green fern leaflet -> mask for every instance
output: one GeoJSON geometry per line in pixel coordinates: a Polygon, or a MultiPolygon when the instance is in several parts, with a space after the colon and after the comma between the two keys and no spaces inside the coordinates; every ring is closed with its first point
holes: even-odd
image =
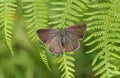
{"type": "Polygon", "coordinates": [[[92,65],[94,65],[93,71],[96,71],[95,75],[100,75],[100,78],[112,78],[118,75],[120,75],[120,68],[117,68],[116,65],[115,61],[119,61],[120,60],[120,56],[119,51],[120,53],[120,46],[119,48],[120,42],[120,34],[119,36],[120,30],[120,21],[117,20],[120,20],[120,8],[119,10],[120,4],[120,0],[109,0],[111,1],[104,3],[106,2],[101,2],[97,4],[92,4],[88,5],[90,8],[94,10],[94,11],[86,13],[85,14],[89,17],[84,20],[90,23],[88,25],[89,27],[88,32],[90,32],[90,34],[86,39],[85,41],[87,46],[91,46],[94,47],[87,52],[87,53],[91,53],[96,52],[97,54],[94,59],[92,65]]]}
{"type": "Polygon", "coordinates": [[[24,15],[27,19],[28,17],[28,20],[24,22],[28,22],[29,24],[26,28],[28,29],[28,33],[30,36],[32,42],[34,46],[36,51],[41,53],[40,54],[40,55],[44,63],[47,67],[50,71],[50,69],[47,59],[48,61],[46,54],[45,55],[46,50],[42,44],[40,44],[40,42],[37,36],[36,32],[38,29],[47,27],[47,22],[48,22],[47,18],[48,20],[47,11],[46,13],[47,8],[46,4],[48,1],[49,0],[45,0],[41,1],[43,0],[39,0],[37,1],[33,1],[31,2],[27,5],[23,7],[25,10],[25,15],[24,15]]]}
{"type": "Polygon", "coordinates": [[[12,47],[12,37],[13,25],[12,27],[14,18],[13,17],[15,13],[16,9],[15,10],[16,4],[15,5],[16,1],[17,0],[13,0],[11,1],[0,1],[0,27],[2,35],[3,38],[4,36],[4,42],[5,40],[6,44],[8,47],[12,55],[14,55],[14,53],[12,47]]]}

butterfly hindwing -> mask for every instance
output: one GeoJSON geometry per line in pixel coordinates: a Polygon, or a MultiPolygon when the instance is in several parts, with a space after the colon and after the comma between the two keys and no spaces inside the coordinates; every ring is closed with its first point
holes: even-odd
{"type": "Polygon", "coordinates": [[[61,40],[58,35],[52,39],[48,44],[49,51],[55,54],[60,54],[64,51],[64,47],[62,45],[61,40]]]}
{"type": "Polygon", "coordinates": [[[79,49],[80,43],[79,45],[79,40],[75,37],[73,36],[75,35],[68,33],[70,32],[66,32],[65,40],[64,44],[65,52],[70,52],[76,50],[77,50],[78,47],[79,49]]]}

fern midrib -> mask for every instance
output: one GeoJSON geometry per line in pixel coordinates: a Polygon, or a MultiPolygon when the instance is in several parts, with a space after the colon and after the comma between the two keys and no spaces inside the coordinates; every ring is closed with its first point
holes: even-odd
{"type": "MultiPolygon", "coordinates": [[[[71,0],[67,0],[67,3],[65,4],[65,8],[61,17],[61,19],[62,19],[60,24],[61,24],[59,28],[65,27],[66,17],[66,16],[68,13],[69,7],[70,9],[69,5],[72,3],[71,0]]],[[[64,53],[63,54],[63,58],[64,68],[66,69],[64,69],[66,73],[65,72],[65,77],[68,78],[69,78],[69,74],[68,71],[69,73],[67,62],[66,64],[67,60],[65,56],[67,55],[64,53]]]]}
{"type": "MultiPolygon", "coordinates": [[[[68,67],[66,66],[68,66],[66,62],[67,62],[67,60],[65,56],[66,56],[64,52],[63,55],[64,68],[66,68],[65,71],[65,72],[69,72],[68,67]]],[[[65,77],[69,77],[69,75],[70,74],[66,73],[65,77]]]]}
{"type": "Polygon", "coordinates": [[[13,18],[11,17],[11,11],[8,4],[8,2],[6,0],[5,3],[4,3],[5,5],[4,5],[4,13],[3,14],[4,14],[3,19],[5,20],[3,22],[5,23],[3,25],[4,25],[4,38],[5,38],[5,41],[9,49],[10,49],[12,56],[15,54],[13,53],[12,47],[9,47],[12,46],[12,43],[11,42],[13,40],[7,38],[10,38],[10,36],[7,35],[11,33],[8,32],[8,28],[7,28],[9,26],[8,24],[10,23],[8,21],[12,21],[9,18],[13,18]],[[8,40],[10,41],[8,42],[8,40]],[[9,14],[8,13],[9,13],[9,14]],[[10,14],[10,15],[9,15],[10,14]]]}
{"type": "Polygon", "coordinates": [[[67,0],[67,3],[65,4],[65,8],[62,15],[61,19],[62,19],[60,28],[65,27],[66,17],[66,16],[68,13],[68,11],[70,7],[68,6],[73,2],[71,0],[67,0]]]}
{"type": "MultiPolygon", "coordinates": [[[[33,22],[32,22],[34,26],[31,26],[34,28],[31,28],[35,30],[33,31],[36,32],[36,29],[37,31],[39,27],[38,23],[39,23],[38,17],[39,15],[37,7],[38,8],[37,4],[38,6],[39,1],[34,1],[33,3],[33,7],[31,9],[33,10],[33,14],[32,19],[33,17],[33,22]],[[37,13],[37,14],[36,15],[36,13],[37,13]]],[[[33,36],[36,38],[32,39],[32,42],[34,42],[39,38],[35,35],[37,34],[35,33],[34,34],[33,36]]],[[[31,37],[33,38],[32,35],[31,37]]]]}
{"type": "Polygon", "coordinates": [[[37,26],[38,23],[37,19],[38,19],[36,15],[39,15],[35,13],[37,12],[37,8],[36,10],[37,6],[38,1],[35,1],[34,4],[34,8],[32,8],[33,10],[33,18],[35,26],[34,25],[36,31],[38,28],[38,24],[37,26]]]}
{"type": "Polygon", "coordinates": [[[104,40],[103,39],[105,46],[104,44],[104,49],[103,50],[105,54],[104,57],[105,62],[106,60],[105,65],[106,69],[107,67],[106,72],[109,72],[109,66],[110,68],[109,61],[110,61],[109,57],[110,55],[108,47],[109,47],[108,43],[108,39],[107,34],[109,34],[109,32],[110,28],[109,28],[111,20],[111,11],[109,11],[107,17],[106,21],[104,25],[105,25],[105,31],[103,36],[104,40]]]}

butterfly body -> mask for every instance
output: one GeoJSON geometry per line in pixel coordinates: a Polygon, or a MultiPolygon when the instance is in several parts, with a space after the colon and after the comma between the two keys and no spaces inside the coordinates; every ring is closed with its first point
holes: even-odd
{"type": "Polygon", "coordinates": [[[65,40],[66,32],[63,30],[59,30],[58,33],[59,37],[61,41],[62,46],[64,46],[64,43],[66,39],[65,40]]]}
{"type": "Polygon", "coordinates": [[[49,51],[55,54],[61,54],[63,52],[70,52],[78,49],[80,45],[79,43],[79,39],[80,41],[83,37],[85,33],[86,29],[86,25],[82,23],[78,24],[77,24],[73,26],[68,27],[64,29],[57,29],[59,30],[51,29],[39,29],[37,32],[38,36],[42,42],[48,45],[49,51]]]}

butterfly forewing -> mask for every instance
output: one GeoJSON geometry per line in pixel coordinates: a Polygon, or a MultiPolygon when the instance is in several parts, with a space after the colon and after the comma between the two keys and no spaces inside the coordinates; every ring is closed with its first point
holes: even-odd
{"type": "Polygon", "coordinates": [[[56,33],[57,31],[53,29],[39,29],[38,31],[37,29],[37,34],[39,38],[43,43],[47,43],[53,39],[54,37],[55,35],[56,37],[56,33]]]}
{"type": "Polygon", "coordinates": [[[42,42],[47,44],[50,52],[54,53],[55,54],[59,54],[64,51],[64,49],[61,43],[61,40],[58,35],[58,31],[53,29],[39,29],[37,32],[38,36],[42,42]]]}
{"type": "Polygon", "coordinates": [[[76,50],[80,47],[79,40],[80,38],[81,40],[84,36],[86,29],[86,25],[82,23],[81,24],[77,24],[69,27],[65,29],[66,34],[65,38],[64,47],[66,52],[68,52],[76,50]]]}
{"type": "Polygon", "coordinates": [[[83,23],[77,24],[69,27],[64,30],[70,34],[74,34],[72,35],[78,38],[78,39],[82,39],[84,37],[86,30],[86,24],[83,23]]]}

